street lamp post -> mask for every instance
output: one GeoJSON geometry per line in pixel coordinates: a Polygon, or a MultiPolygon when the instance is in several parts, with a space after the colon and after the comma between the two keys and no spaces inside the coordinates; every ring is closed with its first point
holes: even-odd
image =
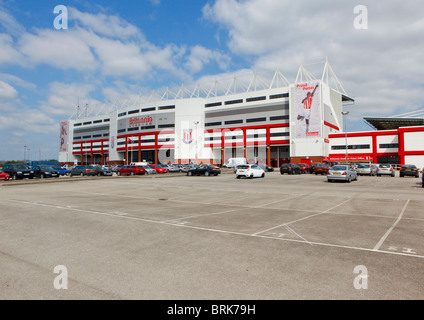
{"type": "Polygon", "coordinates": [[[198,146],[197,141],[198,137],[197,126],[199,123],[199,121],[196,121],[194,122],[196,131],[195,132],[195,154],[196,164],[198,160],[198,146]]]}
{"type": "Polygon", "coordinates": [[[346,122],[346,117],[349,113],[349,111],[344,111],[344,112],[342,111],[344,125],[345,137],[345,144],[346,144],[345,148],[346,152],[345,156],[346,164],[348,164],[348,144],[347,139],[346,122]]]}

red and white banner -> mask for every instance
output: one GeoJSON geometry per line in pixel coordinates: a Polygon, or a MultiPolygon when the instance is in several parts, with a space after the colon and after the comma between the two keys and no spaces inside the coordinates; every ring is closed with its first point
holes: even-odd
{"type": "Polygon", "coordinates": [[[320,81],[312,81],[304,83],[296,83],[295,86],[295,97],[294,95],[296,125],[296,138],[312,138],[321,137],[321,98],[319,85],[320,81]]]}
{"type": "MultiPolygon", "coordinates": [[[[348,155],[347,160],[350,161],[372,161],[374,157],[370,156],[359,156],[351,155],[353,156],[348,155]]],[[[325,157],[324,156],[323,161],[335,162],[340,161],[346,161],[346,157],[345,155],[342,155],[338,156],[333,156],[325,157]]]]}
{"type": "Polygon", "coordinates": [[[60,152],[65,152],[67,151],[68,139],[68,122],[66,121],[61,121],[60,124],[60,152]]]}

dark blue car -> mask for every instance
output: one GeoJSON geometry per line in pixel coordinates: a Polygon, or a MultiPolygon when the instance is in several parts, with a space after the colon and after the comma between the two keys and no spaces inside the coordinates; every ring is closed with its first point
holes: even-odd
{"type": "Polygon", "coordinates": [[[55,170],[56,169],[58,171],[60,176],[68,175],[69,171],[65,169],[61,168],[63,167],[57,166],[58,167],[53,166],[55,170]]]}

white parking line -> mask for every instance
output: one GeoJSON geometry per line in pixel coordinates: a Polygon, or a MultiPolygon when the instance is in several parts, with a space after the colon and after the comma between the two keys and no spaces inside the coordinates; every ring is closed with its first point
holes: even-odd
{"type": "Polygon", "coordinates": [[[384,242],[391,232],[401,219],[408,205],[410,200],[408,199],[403,208],[400,214],[397,219],[391,227],[387,231],[375,246],[373,250],[376,251],[378,251],[384,242]]]}
{"type": "Polygon", "coordinates": [[[324,211],[311,215],[295,220],[278,225],[274,227],[269,228],[265,230],[260,231],[253,234],[251,235],[259,235],[259,234],[267,232],[274,229],[298,222],[313,217],[324,214],[338,207],[351,200],[351,198],[349,198],[341,203],[330,208],[324,211]]]}

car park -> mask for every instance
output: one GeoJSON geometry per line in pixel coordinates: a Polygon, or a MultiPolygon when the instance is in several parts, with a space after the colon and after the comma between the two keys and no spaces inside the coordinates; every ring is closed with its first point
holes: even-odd
{"type": "Polygon", "coordinates": [[[304,163],[300,163],[299,166],[302,174],[305,173],[309,173],[310,171],[310,166],[308,164],[304,163]]]}
{"type": "Polygon", "coordinates": [[[357,169],[356,170],[358,175],[364,175],[375,176],[377,172],[377,169],[375,165],[371,164],[359,164],[357,169]]]}
{"type": "Polygon", "coordinates": [[[331,167],[327,164],[323,163],[316,163],[312,164],[311,170],[312,172],[310,173],[314,173],[316,175],[320,174],[325,175],[327,174],[330,168],[331,167]]]}
{"type": "Polygon", "coordinates": [[[78,176],[76,175],[85,176],[93,176],[97,175],[97,169],[93,166],[87,165],[89,166],[83,165],[79,165],[75,167],[70,171],[70,176],[78,176]]]}
{"type": "Polygon", "coordinates": [[[399,175],[400,177],[409,176],[413,176],[417,178],[419,178],[419,169],[414,165],[409,164],[405,164],[400,168],[399,175]]]}
{"type": "Polygon", "coordinates": [[[245,165],[240,165],[237,170],[236,174],[236,178],[238,179],[242,177],[250,178],[261,177],[261,178],[265,177],[265,171],[255,164],[247,164],[245,165]]]}
{"type": "Polygon", "coordinates": [[[337,181],[346,181],[350,183],[350,182],[354,180],[358,181],[358,176],[357,172],[354,168],[349,165],[336,165],[329,168],[327,175],[327,180],[328,182],[337,181]]]}
{"type": "Polygon", "coordinates": [[[282,164],[280,168],[280,174],[285,174],[283,173],[292,174],[301,174],[301,170],[299,166],[299,165],[292,163],[284,163],[286,164],[282,164]]]}
{"type": "Polygon", "coordinates": [[[34,170],[30,169],[27,165],[20,163],[16,163],[12,164],[5,164],[3,167],[3,171],[9,175],[13,180],[15,180],[27,178],[32,179],[34,176],[34,170]]]}
{"type": "Polygon", "coordinates": [[[10,180],[10,175],[2,170],[0,170],[0,181],[5,181],[10,180]]]}
{"type": "Polygon", "coordinates": [[[220,168],[217,167],[212,165],[206,164],[202,164],[204,165],[197,166],[194,168],[188,170],[187,173],[188,176],[199,175],[203,175],[208,176],[212,175],[216,176],[221,173],[221,172],[220,168]]]}
{"type": "Polygon", "coordinates": [[[129,175],[133,176],[134,175],[138,175],[145,174],[145,169],[140,166],[124,165],[126,166],[123,166],[117,170],[117,174],[118,176],[125,175],[129,175]]]}
{"type": "Polygon", "coordinates": [[[43,178],[58,177],[60,176],[59,172],[55,167],[46,165],[38,165],[40,166],[35,166],[32,168],[34,172],[34,177],[43,178]]]}
{"type": "Polygon", "coordinates": [[[384,175],[390,175],[391,177],[395,177],[395,172],[393,166],[389,164],[377,164],[377,171],[376,173],[377,177],[384,175]]]}
{"type": "Polygon", "coordinates": [[[95,167],[97,171],[97,175],[100,176],[112,176],[113,174],[112,170],[111,170],[104,166],[98,165],[93,166],[95,167]]]}

